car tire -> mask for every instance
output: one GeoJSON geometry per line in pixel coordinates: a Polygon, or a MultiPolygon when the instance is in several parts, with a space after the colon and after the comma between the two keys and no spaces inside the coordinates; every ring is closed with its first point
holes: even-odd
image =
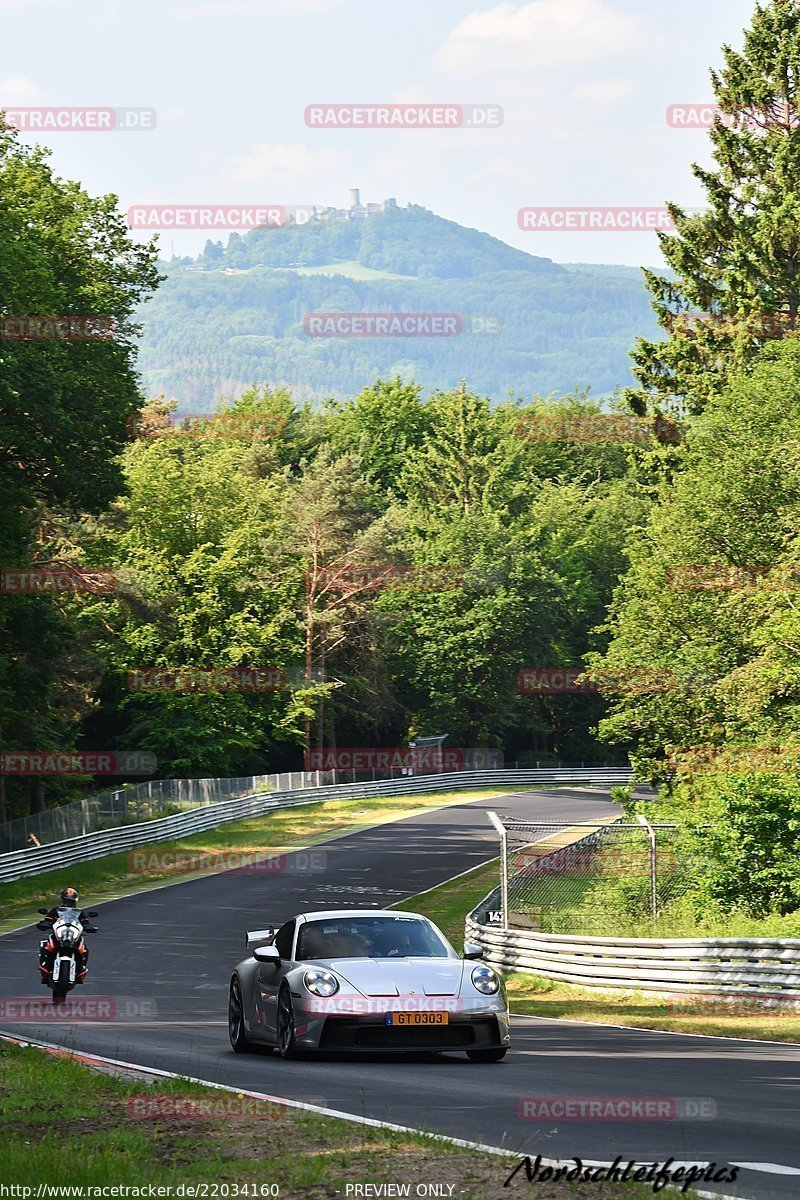
{"type": "Polygon", "coordinates": [[[277,1047],[280,1055],[285,1059],[293,1059],[299,1056],[296,1040],[294,1014],[290,991],[285,984],[279,991],[276,1019],[277,1047]]]}
{"type": "Polygon", "coordinates": [[[252,1045],[245,1035],[243,1007],[240,982],[236,976],[231,981],[229,993],[228,1020],[229,1037],[232,1048],[236,1053],[246,1053],[252,1050],[252,1045]]]}
{"type": "Polygon", "coordinates": [[[494,1049],[482,1049],[467,1051],[467,1057],[471,1062],[482,1063],[491,1063],[498,1062],[505,1058],[507,1051],[507,1047],[494,1049]]]}

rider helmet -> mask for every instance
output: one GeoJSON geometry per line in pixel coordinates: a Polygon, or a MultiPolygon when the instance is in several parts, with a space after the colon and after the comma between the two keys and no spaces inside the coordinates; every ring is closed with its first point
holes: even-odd
{"type": "Polygon", "coordinates": [[[72,907],[72,908],[77,907],[79,900],[79,895],[76,889],[69,887],[65,887],[61,893],[61,899],[65,906],[72,907]]]}

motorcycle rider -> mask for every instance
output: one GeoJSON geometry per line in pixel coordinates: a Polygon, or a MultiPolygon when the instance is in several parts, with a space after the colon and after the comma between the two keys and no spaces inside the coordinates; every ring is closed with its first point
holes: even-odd
{"type": "MultiPolygon", "coordinates": [[[[79,895],[76,889],[66,886],[60,894],[61,904],[50,909],[42,919],[41,924],[53,924],[64,911],[70,909],[79,909],[79,895]]],[[[39,968],[41,973],[41,983],[47,987],[50,973],[54,962],[56,947],[52,936],[41,943],[39,968]]],[[[76,983],[84,983],[88,968],[89,951],[85,941],[82,937],[76,949],[76,983]]],[[[95,928],[91,923],[87,914],[81,910],[78,919],[82,927],[91,931],[95,928]]]]}

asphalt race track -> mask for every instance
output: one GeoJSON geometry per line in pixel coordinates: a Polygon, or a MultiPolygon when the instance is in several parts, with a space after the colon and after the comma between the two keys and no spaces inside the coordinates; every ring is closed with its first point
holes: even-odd
{"type": "MultiPolygon", "coordinates": [[[[228,1046],[226,1020],[227,987],[232,966],[243,957],[243,933],[307,909],[395,903],[497,855],[497,835],[486,820],[486,809],[541,819],[589,820],[615,811],[603,790],[556,789],[469,802],[343,837],[317,848],[316,857],[289,856],[282,873],[229,872],[98,905],[100,933],[93,937],[90,979],[73,997],[113,997],[115,1018],[78,1023],[2,1021],[3,1031],[18,1038],[28,1036],[129,1062],[460,1137],[525,1154],[564,1159],[657,1161],[747,1163],[734,1184],[704,1184],[705,1189],[766,1200],[800,1197],[800,1046],[658,1033],[524,1017],[514,1019],[512,1049],[504,1063],[472,1064],[459,1054],[432,1060],[338,1058],[285,1062],[267,1051],[237,1057],[228,1046]],[[518,1101],[531,1097],[664,1098],[704,1103],[706,1118],[652,1121],[530,1121],[518,1117],[518,1101]]],[[[1,998],[50,996],[37,982],[38,931],[31,927],[0,938],[1,998]]],[[[64,882],[80,886],[80,869],[65,872],[64,882]]]]}

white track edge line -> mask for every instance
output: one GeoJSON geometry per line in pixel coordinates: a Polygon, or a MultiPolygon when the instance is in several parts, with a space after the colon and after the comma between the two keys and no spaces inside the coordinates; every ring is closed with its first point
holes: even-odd
{"type": "MultiPolygon", "coordinates": [[[[227,1092],[267,1101],[360,1125],[415,1135],[436,1142],[441,1142],[495,1156],[526,1160],[530,1155],[481,1143],[332,1109],[304,1102],[205,1080],[195,1077],[78,1051],[66,1049],[62,1046],[33,1039],[18,1039],[0,1030],[0,1040],[14,1043],[22,1047],[30,1046],[59,1053],[75,1059],[117,1067],[164,1078],[183,1080],[227,1092]]],[[[703,1190],[694,1190],[693,1194],[705,1200],[752,1200],[750,1198],[703,1190]]],[[[562,1160],[540,1158],[543,1165],[557,1168],[571,1163],[574,1159],[562,1160]]],[[[582,1159],[586,1166],[611,1166],[609,1161],[582,1159]]],[[[669,1185],[664,1189],[687,1195],[676,1187],[669,1185]]]]}

